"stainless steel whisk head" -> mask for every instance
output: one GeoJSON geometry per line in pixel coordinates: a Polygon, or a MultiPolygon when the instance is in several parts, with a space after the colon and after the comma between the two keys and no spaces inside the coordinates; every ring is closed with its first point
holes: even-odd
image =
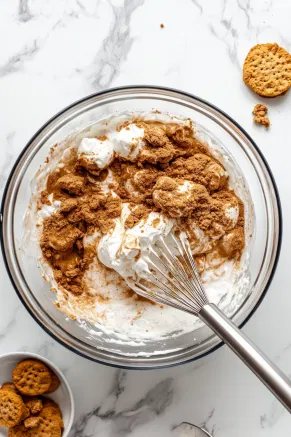
{"type": "Polygon", "coordinates": [[[158,239],[154,247],[151,244],[148,248],[148,254],[145,260],[149,266],[149,271],[145,278],[135,282],[133,287],[136,292],[143,296],[162,304],[169,305],[181,310],[197,315],[203,306],[208,302],[190,247],[188,240],[184,237],[179,238],[171,233],[167,238],[167,243],[162,236],[158,239]]]}
{"type": "Polygon", "coordinates": [[[202,284],[191,250],[189,242],[184,234],[178,237],[170,233],[166,239],[161,236],[155,244],[149,246],[145,260],[148,266],[147,271],[142,273],[142,277],[130,284],[134,291],[143,296],[158,303],[168,305],[197,316],[207,324],[236,354],[281,402],[290,413],[291,411],[291,387],[289,379],[281,372],[279,368],[268,359],[222,312],[216,305],[209,303],[202,284]]]}

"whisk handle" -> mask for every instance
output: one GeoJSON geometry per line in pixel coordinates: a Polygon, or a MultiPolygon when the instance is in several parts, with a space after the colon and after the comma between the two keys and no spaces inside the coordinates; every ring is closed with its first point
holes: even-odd
{"type": "Polygon", "coordinates": [[[265,356],[262,351],[253,344],[221,311],[216,305],[210,304],[206,304],[201,310],[198,315],[235,353],[266,386],[277,398],[285,407],[291,413],[291,381],[282,373],[280,369],[265,356]]]}

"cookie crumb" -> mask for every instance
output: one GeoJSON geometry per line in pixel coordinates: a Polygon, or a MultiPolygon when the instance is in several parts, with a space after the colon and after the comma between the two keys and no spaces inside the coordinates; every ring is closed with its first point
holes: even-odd
{"type": "Polygon", "coordinates": [[[267,112],[268,114],[268,109],[265,105],[261,104],[256,104],[252,112],[252,113],[254,116],[254,122],[258,124],[260,124],[266,127],[267,128],[269,128],[270,124],[270,122],[269,117],[266,117],[267,112]]]}
{"type": "Polygon", "coordinates": [[[162,22],[160,25],[160,28],[164,28],[164,24],[162,22]]]}
{"type": "Polygon", "coordinates": [[[21,420],[23,421],[29,417],[30,417],[30,409],[26,406],[25,405],[22,415],[21,420]]]}
{"type": "Polygon", "coordinates": [[[39,417],[28,417],[24,422],[25,429],[26,428],[30,429],[32,428],[36,428],[39,424],[41,420],[41,418],[39,417]]]}
{"type": "Polygon", "coordinates": [[[26,407],[29,408],[31,414],[37,414],[41,411],[43,407],[42,400],[36,397],[32,397],[31,399],[28,398],[25,402],[26,407]]]}

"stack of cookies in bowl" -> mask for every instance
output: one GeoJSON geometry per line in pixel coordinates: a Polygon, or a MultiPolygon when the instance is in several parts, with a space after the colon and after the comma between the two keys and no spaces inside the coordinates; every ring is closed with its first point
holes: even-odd
{"type": "Polygon", "coordinates": [[[45,435],[52,437],[61,437],[64,428],[61,409],[58,404],[46,396],[56,391],[60,385],[60,381],[57,375],[44,363],[36,359],[26,359],[19,362],[13,370],[11,377],[12,381],[2,383],[0,390],[0,425],[9,428],[8,435],[11,437],[20,437],[25,435],[26,437],[45,435]]]}

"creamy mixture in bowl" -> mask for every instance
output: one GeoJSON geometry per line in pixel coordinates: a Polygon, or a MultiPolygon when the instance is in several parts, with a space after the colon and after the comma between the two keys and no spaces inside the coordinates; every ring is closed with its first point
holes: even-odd
{"type": "Polygon", "coordinates": [[[161,236],[167,237],[170,232],[186,233],[209,299],[227,311],[234,311],[236,298],[247,292],[249,281],[248,268],[252,226],[249,211],[251,201],[246,181],[230,155],[224,150],[217,149],[202,129],[191,120],[160,113],[135,114],[125,113],[95,123],[55,145],[33,181],[33,194],[27,216],[29,238],[35,238],[39,247],[39,267],[57,297],[55,304],[59,309],[78,322],[85,321],[107,333],[112,332],[124,341],[139,340],[149,341],[193,331],[201,323],[195,317],[172,308],[155,304],[137,295],[130,287],[132,283],[142,277],[146,268],[147,247],[161,236]]]}

